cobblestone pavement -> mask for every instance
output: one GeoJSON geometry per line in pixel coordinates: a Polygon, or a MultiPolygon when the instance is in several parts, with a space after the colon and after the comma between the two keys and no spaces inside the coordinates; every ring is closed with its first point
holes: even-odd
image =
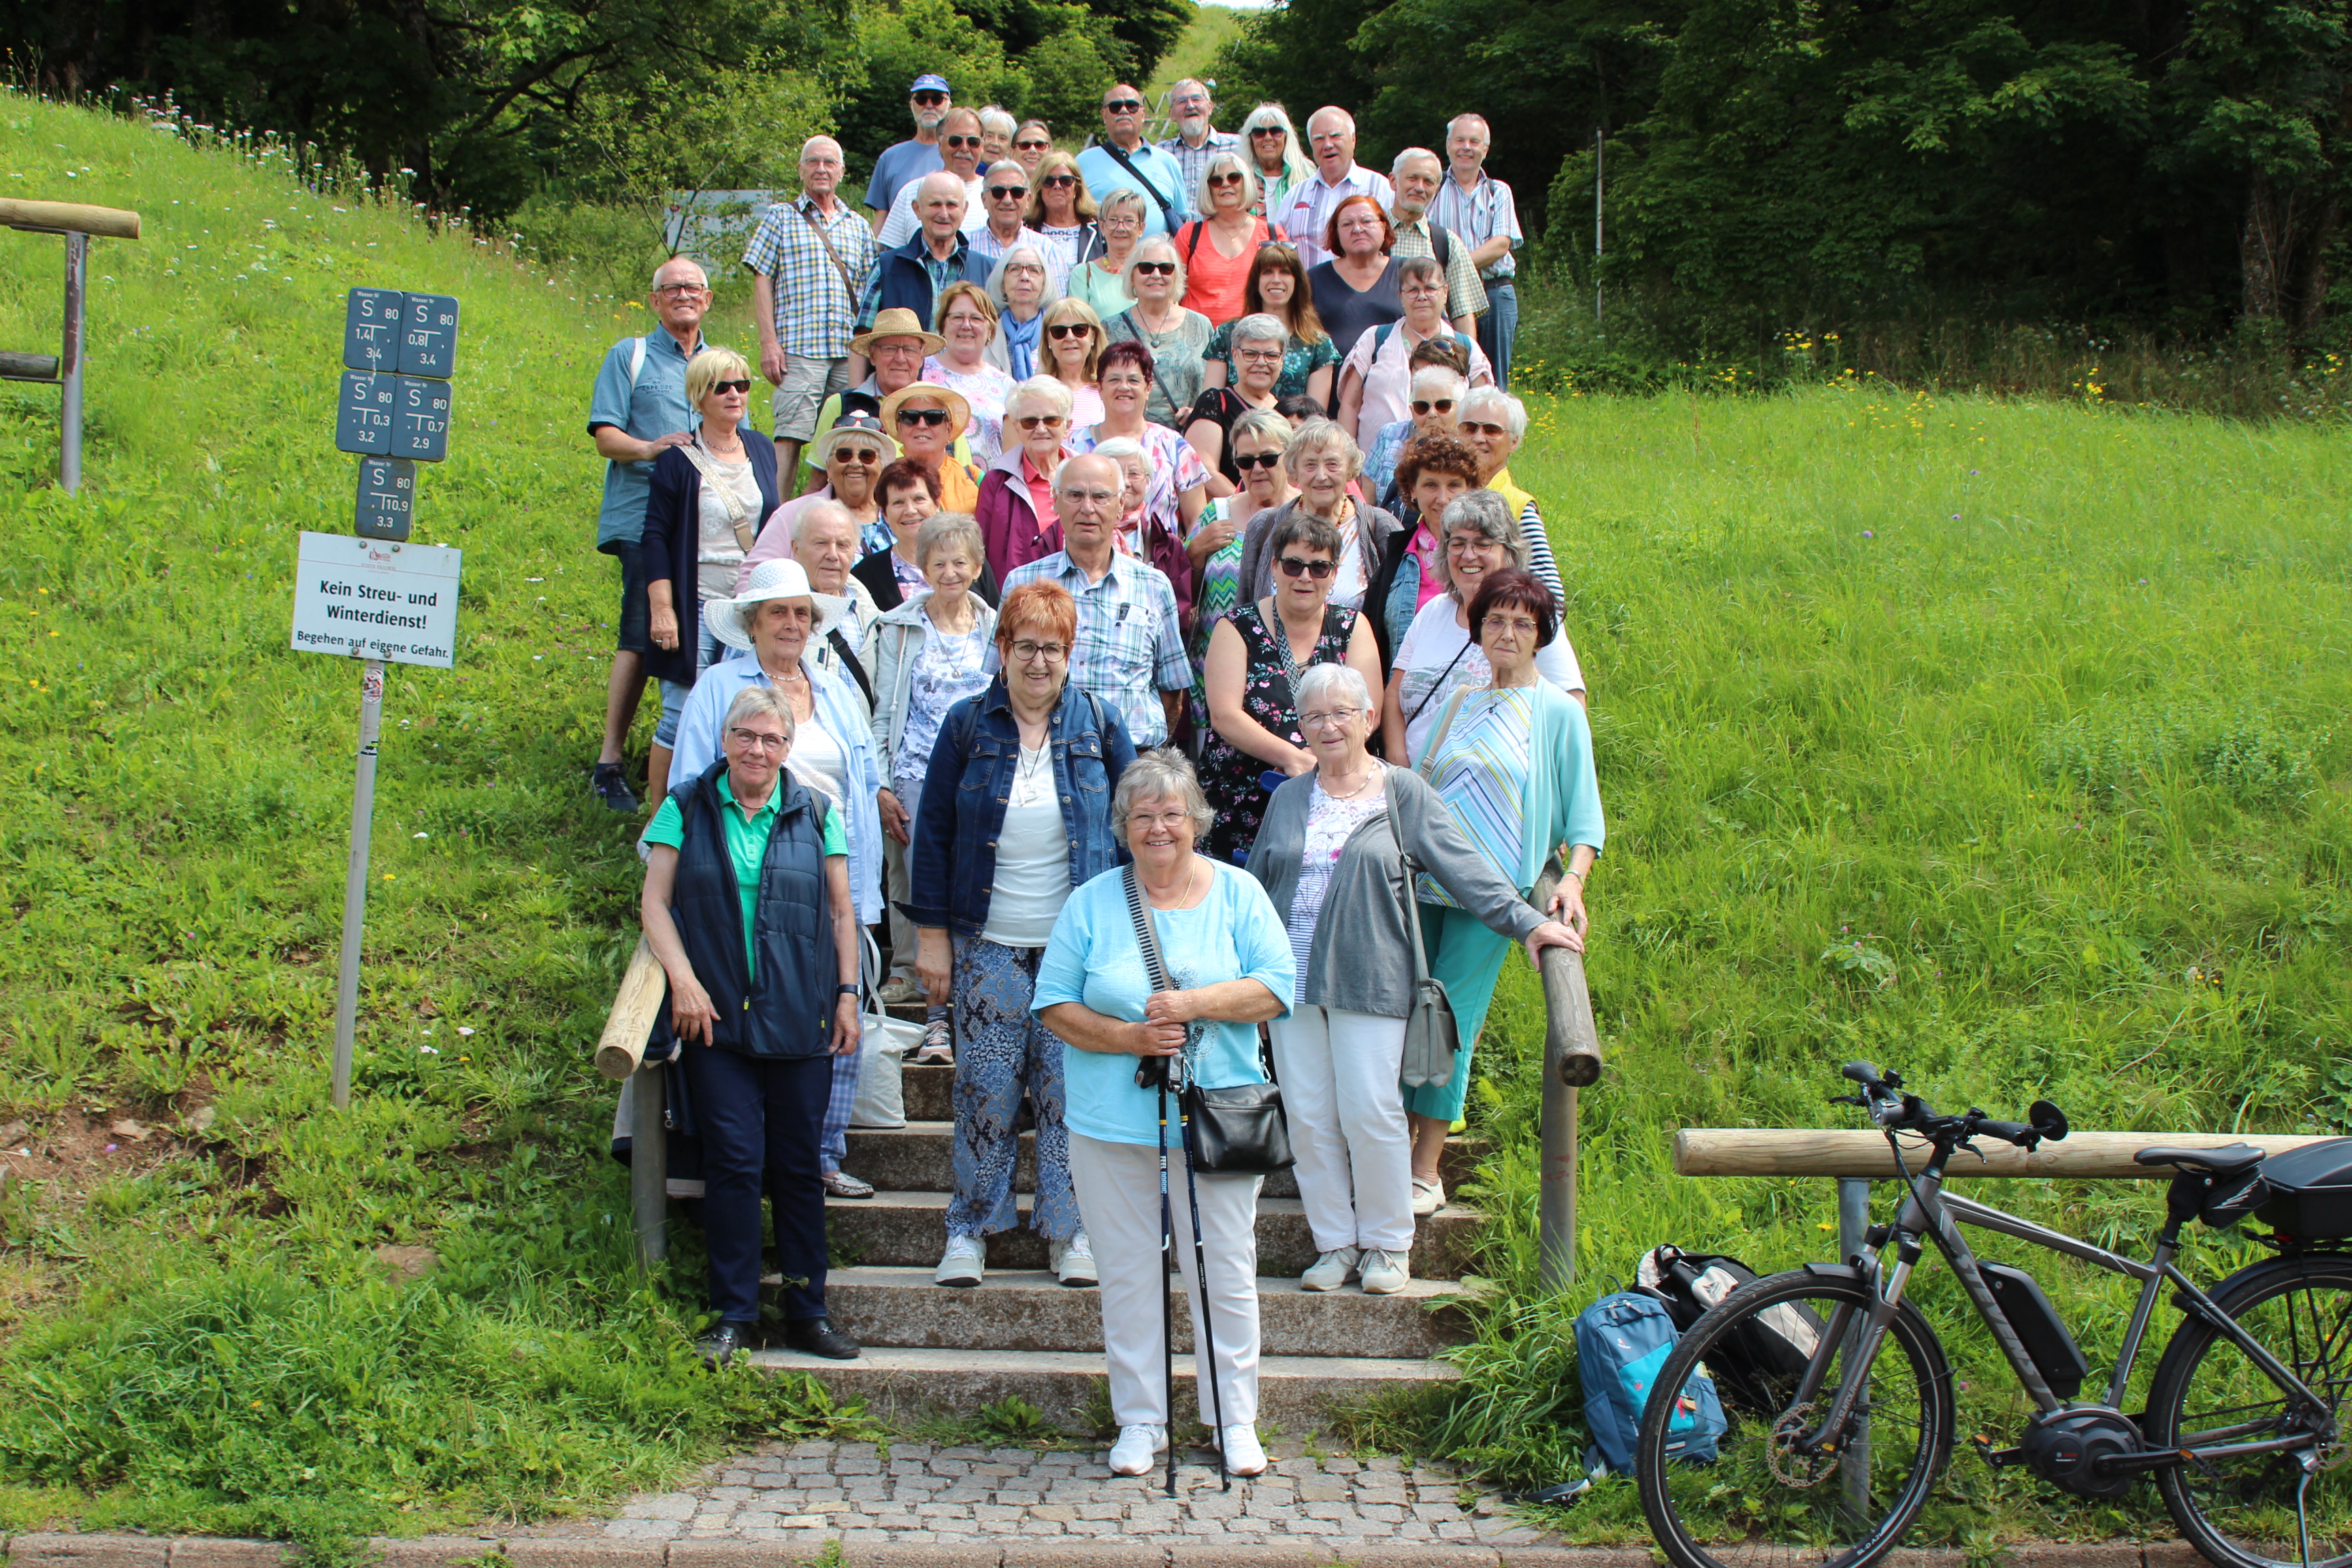
{"type": "Polygon", "coordinates": [[[1268,1445],[1268,1473],[1222,1490],[1210,1450],[1181,1453],[1175,1499],[1164,1495],[1164,1468],[1147,1478],[1114,1478],[1106,1469],[1103,1451],[1052,1451],[893,1443],[887,1451],[871,1443],[808,1442],[772,1445],[709,1468],[684,1490],[635,1497],[601,1531],[608,1539],[644,1541],[731,1540],[788,1542],[839,1537],[845,1543],[980,1542],[1001,1536],[1135,1537],[1269,1544],[1310,1541],[1330,1549],[1370,1541],[1512,1547],[1547,1543],[1549,1539],[1518,1522],[1492,1495],[1466,1486],[1449,1472],[1381,1458],[1314,1458],[1296,1444],[1268,1445]]]}

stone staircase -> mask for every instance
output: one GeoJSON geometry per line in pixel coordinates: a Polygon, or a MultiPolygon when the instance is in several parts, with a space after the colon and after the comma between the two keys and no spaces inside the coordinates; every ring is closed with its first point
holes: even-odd
{"type": "MultiPolygon", "coordinates": [[[[774,1348],[754,1353],[752,1364],[768,1371],[802,1371],[891,1416],[965,1414],[1016,1394],[1067,1429],[1094,1426],[1087,1410],[1105,1373],[1097,1292],[1064,1287],[1047,1271],[1045,1243],[1024,1228],[988,1238],[989,1278],[979,1289],[941,1289],[930,1278],[945,1239],[942,1215],[951,1191],[952,1068],[908,1065],[904,1069],[907,1127],[850,1131],[846,1168],[880,1189],[872,1200],[827,1202],[834,1254],[849,1264],[829,1273],[828,1300],[834,1321],[866,1347],[860,1360],[843,1363],[774,1348]]],[[[1482,1215],[1453,1204],[1418,1223],[1409,1290],[1389,1297],[1365,1297],[1355,1285],[1329,1294],[1303,1293],[1296,1281],[1315,1254],[1291,1175],[1267,1177],[1256,1213],[1262,1331],[1261,1430],[1310,1431],[1334,1405],[1402,1385],[1453,1378],[1452,1367],[1431,1358],[1465,1335],[1460,1311],[1451,1309],[1482,1215]]],[[[1179,1420],[1192,1420],[1193,1374],[1188,1303],[1180,1287],[1175,1295],[1179,1420]]],[[[1014,1184],[1024,1216],[1034,1184],[1034,1134],[1024,1133],[1014,1184]]],[[[1476,1150],[1450,1142],[1443,1170],[1449,1192],[1473,1171],[1476,1150]]]]}

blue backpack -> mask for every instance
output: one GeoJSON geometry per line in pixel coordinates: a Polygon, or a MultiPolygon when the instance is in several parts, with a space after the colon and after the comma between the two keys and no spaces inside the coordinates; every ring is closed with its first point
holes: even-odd
{"type": "MultiPolygon", "coordinates": [[[[1649,1295],[1625,1291],[1602,1297],[1578,1317],[1575,1327],[1579,1373],[1585,1394],[1585,1412],[1594,1447],[1585,1458],[1588,1470],[1633,1474],[1636,1436],[1658,1373],[1675,1347],[1679,1333],[1664,1302],[1649,1295]]],[[[1717,1458],[1717,1440],[1727,1427],[1711,1377],[1695,1373],[1678,1394],[1669,1425],[1668,1454],[1676,1458],[1709,1462],[1717,1458]]]]}

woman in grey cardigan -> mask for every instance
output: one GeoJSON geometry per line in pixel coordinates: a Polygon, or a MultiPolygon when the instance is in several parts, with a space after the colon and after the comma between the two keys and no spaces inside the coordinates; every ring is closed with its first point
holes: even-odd
{"type": "Polygon", "coordinates": [[[1298,971],[1293,1011],[1269,1027],[1297,1163],[1296,1175],[1318,1257],[1300,1280],[1307,1290],[1335,1290],[1357,1275],[1366,1294],[1402,1289],[1412,1236],[1410,1133],[1398,1086],[1412,967],[1406,917],[1415,908],[1401,863],[1404,851],[1465,910],[1501,934],[1525,941],[1532,956],[1549,944],[1582,950],[1578,933],[1529,904],[1465,836],[1448,807],[1419,776],[1370,757],[1367,746],[1375,719],[1370,690],[1359,671],[1328,663],[1307,670],[1296,693],[1301,726],[1318,767],[1275,790],[1248,863],[1287,926],[1298,971]]]}

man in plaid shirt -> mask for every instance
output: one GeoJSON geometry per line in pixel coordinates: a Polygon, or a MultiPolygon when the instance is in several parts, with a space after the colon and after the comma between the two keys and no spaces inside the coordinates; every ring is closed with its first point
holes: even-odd
{"type": "Polygon", "coordinates": [[[791,475],[803,445],[813,437],[821,405],[850,385],[848,354],[858,305],[878,251],[870,227],[836,193],[845,167],[842,148],[832,137],[818,135],[805,142],[800,154],[801,198],[772,206],[751,240],[741,261],[754,275],[754,317],[761,342],[760,370],[776,390],[772,400],[779,474],[791,475]]]}
{"type": "Polygon", "coordinates": [[[1158,143],[1159,149],[1173,156],[1182,172],[1182,188],[1194,202],[1199,203],[1201,183],[1209,161],[1220,152],[1240,153],[1242,140],[1234,133],[1215,132],[1213,123],[1214,105],[1208,87],[1196,79],[1183,79],[1171,89],[1170,107],[1181,133],[1158,143]]]}
{"type": "MultiPolygon", "coordinates": [[[[1115,533],[1124,476],[1115,459],[1090,454],[1065,459],[1055,475],[1055,502],[1065,541],[1064,549],[1012,570],[1003,581],[1005,594],[1026,582],[1045,580],[1065,587],[1077,603],[1078,628],[1069,657],[1069,679],[1119,712],[1138,750],[1165,743],[1193,680],[1173,588],[1161,570],[1115,547],[1115,533]]],[[[991,648],[988,668],[997,668],[997,654],[991,648]]]]}

